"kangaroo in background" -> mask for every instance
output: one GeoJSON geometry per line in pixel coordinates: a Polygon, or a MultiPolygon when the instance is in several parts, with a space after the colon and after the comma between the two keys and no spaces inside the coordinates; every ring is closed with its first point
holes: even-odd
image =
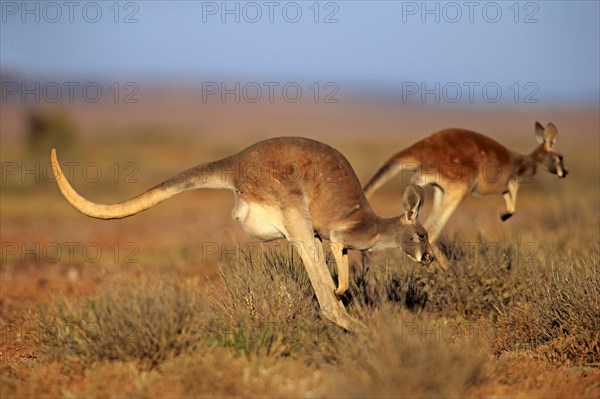
{"type": "Polygon", "coordinates": [[[400,172],[415,172],[412,178],[412,183],[421,186],[432,185],[434,189],[433,208],[423,226],[428,232],[431,243],[435,242],[449,218],[461,202],[471,193],[480,195],[503,194],[506,206],[506,212],[500,215],[502,222],[514,215],[519,184],[533,177],[541,168],[561,178],[566,177],[568,173],[564,166],[562,155],[555,150],[558,131],[554,124],[548,123],[545,128],[537,121],[535,127],[535,136],[539,144],[530,154],[524,155],[510,150],[487,136],[468,130],[455,128],[439,131],[392,156],[375,174],[363,188],[369,198],[375,191],[400,172]]]}

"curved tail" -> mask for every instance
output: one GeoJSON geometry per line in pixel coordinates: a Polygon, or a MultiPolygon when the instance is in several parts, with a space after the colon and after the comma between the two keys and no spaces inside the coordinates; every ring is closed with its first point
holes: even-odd
{"type": "Polygon", "coordinates": [[[101,219],[119,219],[134,215],[150,208],[165,200],[170,198],[182,192],[200,188],[215,188],[232,189],[232,185],[226,178],[226,174],[220,173],[219,162],[203,164],[187,170],[172,178],[125,202],[110,205],[94,203],[86,199],[76,192],[67,180],[58,163],[55,149],[51,150],[51,162],[56,180],[63,195],[75,209],[88,216],[101,219]]]}
{"type": "Polygon", "coordinates": [[[363,189],[368,199],[377,189],[378,189],[394,177],[398,173],[403,170],[409,172],[416,172],[419,164],[413,157],[410,157],[403,151],[394,155],[384,163],[365,185],[363,189]]]}

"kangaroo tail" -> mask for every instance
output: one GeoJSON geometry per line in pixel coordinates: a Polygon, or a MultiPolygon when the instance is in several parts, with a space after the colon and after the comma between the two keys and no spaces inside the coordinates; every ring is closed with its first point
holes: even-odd
{"type": "Polygon", "coordinates": [[[182,192],[200,188],[212,188],[233,189],[231,182],[226,179],[226,174],[220,174],[220,165],[223,161],[203,164],[187,170],[172,178],[125,202],[110,205],[91,202],[76,192],[65,177],[58,162],[55,149],[51,150],[51,162],[56,180],[63,195],[75,209],[88,216],[101,219],[119,219],[134,215],[150,208],[165,200],[170,198],[182,192]]]}
{"type": "Polygon", "coordinates": [[[415,172],[418,166],[418,162],[414,158],[409,156],[403,152],[401,152],[394,155],[383,164],[367,183],[364,187],[364,191],[367,197],[369,197],[378,189],[394,177],[398,173],[403,170],[411,172],[415,172]]]}

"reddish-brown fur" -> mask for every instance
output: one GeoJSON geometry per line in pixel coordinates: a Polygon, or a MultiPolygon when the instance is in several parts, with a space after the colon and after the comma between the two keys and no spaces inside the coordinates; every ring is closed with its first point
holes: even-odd
{"type": "Polygon", "coordinates": [[[392,156],[376,173],[365,186],[365,192],[370,195],[392,177],[399,173],[410,175],[411,182],[421,186],[434,185],[434,203],[432,213],[424,224],[430,235],[431,242],[435,241],[448,218],[469,193],[482,195],[495,194],[502,194],[506,200],[507,212],[502,215],[502,220],[508,219],[514,212],[518,184],[535,175],[540,167],[564,178],[567,173],[562,161],[562,156],[553,150],[558,133],[556,127],[550,123],[545,128],[536,122],[536,134],[539,144],[530,154],[522,155],[508,149],[496,141],[482,134],[467,130],[455,128],[439,131],[392,156]]]}
{"type": "Polygon", "coordinates": [[[235,204],[232,216],[239,221],[250,236],[261,241],[285,238],[294,244],[299,252],[325,316],[346,329],[359,329],[356,321],[348,316],[343,306],[333,294],[342,295],[348,288],[348,270],[347,249],[356,249],[366,251],[398,247],[419,261],[430,263],[433,258],[426,231],[416,219],[422,202],[422,190],[414,185],[406,190],[404,205],[405,216],[386,219],[378,217],[373,211],[350,164],[340,152],[320,142],[303,138],[275,138],[259,142],[231,156],[218,161],[202,164],[183,172],[128,201],[115,205],[96,204],[80,196],[63,177],[54,149],[52,153],[52,162],[60,191],[76,209],[89,216],[105,219],[124,218],[145,210],[183,191],[202,188],[228,189],[234,192],[235,204]],[[338,269],[338,286],[337,291],[326,265],[321,241],[328,238],[338,269]]]}

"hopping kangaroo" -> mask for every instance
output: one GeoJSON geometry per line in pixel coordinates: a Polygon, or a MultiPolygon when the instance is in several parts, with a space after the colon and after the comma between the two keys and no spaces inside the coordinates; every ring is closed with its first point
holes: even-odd
{"type": "Polygon", "coordinates": [[[227,189],[233,191],[235,200],[232,217],[239,220],[248,236],[260,241],[286,239],[293,243],[300,255],[325,318],[348,330],[357,330],[362,324],[348,315],[339,297],[348,289],[349,277],[347,249],[367,251],[398,247],[417,261],[427,264],[434,260],[426,231],[416,219],[423,200],[422,188],[409,185],[404,195],[403,205],[405,214],[394,218],[381,218],[374,213],[350,164],[340,152],[320,142],[304,138],[275,138],[259,142],[231,156],[214,162],[204,163],[185,171],[174,177],[127,201],[112,205],[96,204],[80,196],[63,177],[54,148],[51,153],[52,166],[61,192],[74,208],[91,217],[103,219],[115,219],[128,217],[148,209],[181,192],[197,189],[227,189]],[[338,285],[337,290],[326,265],[322,243],[323,238],[328,239],[338,271],[338,285]]]}
{"type": "Polygon", "coordinates": [[[535,127],[535,135],[539,144],[529,155],[522,155],[512,151],[490,138],[478,133],[462,129],[448,129],[437,132],[392,156],[376,173],[364,187],[367,197],[398,173],[403,172],[416,172],[411,179],[413,183],[420,186],[430,185],[434,186],[434,194],[432,211],[424,224],[432,243],[436,241],[447,220],[468,194],[472,193],[481,195],[502,194],[506,204],[506,212],[501,215],[502,222],[511,217],[515,211],[516,201],[519,184],[534,176],[540,167],[561,178],[566,177],[567,171],[563,164],[563,157],[554,150],[558,132],[554,124],[548,123],[545,128],[537,121],[535,127]]]}

